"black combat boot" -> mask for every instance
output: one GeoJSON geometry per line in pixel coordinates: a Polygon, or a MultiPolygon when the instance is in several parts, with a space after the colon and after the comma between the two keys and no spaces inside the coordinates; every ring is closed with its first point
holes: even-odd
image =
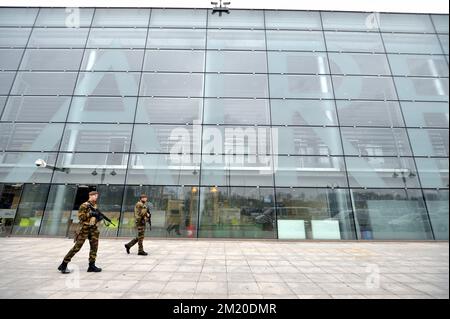
{"type": "Polygon", "coordinates": [[[87,272],[101,272],[102,270],[102,269],[95,266],[95,262],[90,262],[89,265],[87,272]]]}
{"type": "Polygon", "coordinates": [[[70,273],[70,270],[68,269],[67,268],[68,263],[67,263],[63,261],[59,267],[58,268],[58,269],[61,273],[66,274],[70,273]]]}
{"type": "Polygon", "coordinates": [[[137,253],[139,254],[137,255],[146,256],[149,254],[147,252],[143,251],[137,253]]]}
{"type": "Polygon", "coordinates": [[[130,254],[130,247],[129,246],[125,244],[125,246],[124,244],[127,254],[130,254]]]}

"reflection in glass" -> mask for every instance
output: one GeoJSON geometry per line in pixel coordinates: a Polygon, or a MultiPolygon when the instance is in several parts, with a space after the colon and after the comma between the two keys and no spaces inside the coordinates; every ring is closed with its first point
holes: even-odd
{"type": "Polygon", "coordinates": [[[149,226],[146,226],[146,236],[159,237],[176,237],[193,238],[197,237],[198,191],[198,187],[168,186],[130,186],[125,187],[125,195],[123,203],[121,225],[119,236],[123,236],[132,237],[136,236],[134,209],[141,193],[147,194],[152,218],[151,231],[149,226]]]}
{"type": "Polygon", "coordinates": [[[334,101],[328,100],[318,101],[320,100],[271,100],[272,120],[272,125],[337,125],[336,109],[335,111],[334,101]]]}
{"type": "Polygon", "coordinates": [[[90,27],[94,11],[94,8],[40,8],[38,16],[36,21],[35,26],[44,27],[90,27]]]}
{"type": "Polygon", "coordinates": [[[353,53],[354,54],[344,53],[329,53],[330,65],[332,74],[357,75],[389,75],[391,74],[386,56],[383,54],[371,54],[363,53],[359,54],[353,53]]]}
{"type": "MultiPolygon", "coordinates": [[[[9,70],[14,71],[19,68],[18,67],[20,63],[22,56],[23,50],[21,49],[0,49],[0,70],[9,70]]],[[[1,35],[1,30],[0,33],[1,35]]]]}
{"type": "Polygon", "coordinates": [[[152,9],[151,15],[150,26],[153,27],[183,27],[202,28],[206,27],[206,23],[207,11],[202,9],[174,9],[152,9]]]}
{"type": "Polygon", "coordinates": [[[43,214],[49,189],[49,184],[25,184],[23,190],[15,218],[12,234],[22,236],[37,236],[40,227],[43,214]]]}
{"type": "Polygon", "coordinates": [[[78,71],[83,53],[82,49],[29,49],[25,51],[20,68],[22,70],[56,71],[59,70],[78,71]]]}
{"type": "Polygon", "coordinates": [[[24,47],[26,46],[31,29],[29,28],[0,28],[0,47],[4,47],[8,48],[13,47],[24,47]]]}
{"type": "Polygon", "coordinates": [[[336,99],[363,99],[386,100],[396,100],[397,98],[393,81],[391,77],[359,76],[353,76],[349,77],[343,76],[334,76],[332,77],[336,99]]]}
{"type": "Polygon", "coordinates": [[[449,83],[448,78],[414,78],[410,77],[408,78],[394,77],[397,88],[399,99],[404,100],[409,100],[416,101],[414,100],[431,101],[449,101],[449,83]]]}
{"type": "Polygon", "coordinates": [[[330,76],[296,75],[269,75],[270,83],[270,94],[271,98],[333,98],[330,76]]]}
{"type": "Polygon", "coordinates": [[[449,131],[446,129],[408,129],[413,151],[415,156],[436,156],[449,157],[449,131]]]}
{"type": "Polygon", "coordinates": [[[133,122],[136,103],[136,98],[126,97],[73,97],[67,122],[101,122],[126,123],[133,122]]]}
{"type": "Polygon", "coordinates": [[[420,187],[413,159],[404,157],[400,158],[390,157],[347,157],[346,160],[350,187],[369,187],[392,188],[396,187],[401,188],[418,188],[420,187]]]}
{"type": "Polygon", "coordinates": [[[66,118],[70,103],[70,97],[44,96],[10,96],[9,98],[2,117],[3,121],[39,122],[64,122],[66,118]]]}
{"type": "Polygon", "coordinates": [[[94,19],[92,23],[92,27],[128,27],[147,27],[149,22],[150,9],[139,9],[121,8],[120,10],[114,9],[97,8],[95,11],[94,19]]]}
{"type": "Polygon", "coordinates": [[[207,44],[207,49],[223,49],[246,50],[266,50],[265,41],[265,35],[264,31],[260,30],[223,30],[209,29],[207,35],[208,39],[207,44]]]}
{"type": "Polygon", "coordinates": [[[183,50],[147,50],[145,56],[143,71],[174,72],[203,72],[204,68],[205,51],[183,50]]]}
{"type": "Polygon", "coordinates": [[[357,31],[370,31],[377,32],[379,23],[376,14],[369,12],[365,13],[349,12],[322,12],[323,28],[326,30],[334,30],[357,31]]]}
{"type": "Polygon", "coordinates": [[[200,194],[199,237],[208,238],[276,238],[276,226],[275,222],[276,218],[273,189],[269,188],[215,187],[201,187],[200,194]]]}
{"type": "Polygon", "coordinates": [[[77,189],[76,185],[51,185],[48,197],[41,228],[39,233],[40,235],[59,236],[67,236],[72,223],[72,218],[78,220],[77,211],[73,209],[77,189]]]}
{"type": "Polygon", "coordinates": [[[0,149],[4,150],[15,151],[57,151],[61,137],[64,124],[33,123],[4,123],[0,125],[0,149]]]}
{"type": "Polygon", "coordinates": [[[279,156],[275,158],[274,168],[275,174],[275,185],[279,187],[347,187],[347,183],[344,166],[344,162],[341,157],[319,156],[279,156]]]}
{"type": "Polygon", "coordinates": [[[140,95],[147,96],[176,97],[202,97],[203,93],[203,74],[175,73],[144,73],[141,82],[140,95]]]}
{"type": "Polygon", "coordinates": [[[206,61],[207,63],[206,68],[206,72],[225,72],[248,73],[267,73],[267,68],[266,53],[258,51],[208,51],[206,61]]]}
{"type": "Polygon", "coordinates": [[[128,169],[127,179],[126,184],[149,185],[197,185],[199,180],[199,175],[200,169],[199,164],[199,156],[189,154],[185,155],[169,154],[131,154],[128,169]]]}
{"type": "Polygon", "coordinates": [[[37,152],[33,153],[21,152],[13,153],[15,152],[2,152],[0,155],[0,181],[8,183],[49,183],[52,176],[52,170],[38,167],[35,165],[35,161],[42,158],[49,165],[54,165],[56,160],[56,153],[43,153],[37,152]]]}
{"type": "Polygon", "coordinates": [[[5,95],[9,94],[11,86],[14,80],[14,72],[1,72],[0,75],[0,94],[5,94],[5,95]]]}
{"type": "Polygon", "coordinates": [[[325,47],[324,40],[322,32],[316,31],[266,31],[267,37],[267,50],[287,50],[310,51],[324,51],[325,47]]]}
{"type": "Polygon", "coordinates": [[[186,29],[149,29],[148,33],[147,48],[158,49],[158,48],[165,49],[204,49],[206,44],[206,35],[204,30],[186,29]]]}
{"type": "Polygon", "coordinates": [[[391,53],[407,53],[430,54],[442,54],[442,49],[441,49],[437,35],[433,34],[406,34],[384,33],[383,35],[384,43],[386,48],[386,52],[391,53]]]}
{"type": "Polygon", "coordinates": [[[322,30],[321,21],[319,12],[311,12],[283,10],[281,11],[267,10],[269,11],[265,11],[265,21],[267,29],[291,29],[322,30]]]}
{"type": "Polygon", "coordinates": [[[137,28],[139,29],[131,28],[92,28],[89,34],[89,38],[87,44],[87,48],[144,48],[146,39],[147,32],[147,28],[137,28]]]}
{"type": "Polygon", "coordinates": [[[353,205],[355,209],[355,216],[358,239],[393,240],[427,240],[432,239],[432,235],[421,191],[417,190],[378,190],[371,189],[367,190],[351,190],[353,205]]]}
{"type": "Polygon", "coordinates": [[[237,98],[241,97],[256,98],[268,98],[268,90],[267,75],[261,75],[229,74],[207,74],[206,77],[205,92],[205,96],[210,97],[224,97],[231,98],[235,97],[237,98]]]}
{"type": "Polygon", "coordinates": [[[82,48],[85,46],[86,40],[90,29],[84,28],[34,28],[28,43],[28,47],[33,48],[82,48]]]}
{"type": "Polygon", "coordinates": [[[23,95],[72,95],[77,76],[77,72],[18,72],[10,94],[23,95]]]}
{"type": "Polygon", "coordinates": [[[405,129],[377,128],[341,128],[345,155],[379,156],[411,156],[411,151],[407,135],[405,129]]]}
{"type": "Polygon", "coordinates": [[[144,50],[133,50],[111,49],[85,49],[83,61],[81,66],[81,70],[90,71],[141,71],[142,62],[144,54],[144,50]]]}
{"type": "Polygon", "coordinates": [[[401,102],[401,105],[407,126],[412,127],[449,127],[449,107],[448,103],[432,102],[401,102]]]}
{"type": "Polygon", "coordinates": [[[279,127],[278,132],[279,137],[278,144],[278,150],[279,154],[294,155],[342,155],[341,140],[338,128],[310,127],[279,127]]]}
{"type": "Polygon", "coordinates": [[[105,95],[128,96],[136,96],[138,92],[139,73],[131,73],[95,72],[83,72],[79,74],[76,88],[75,89],[75,95],[105,95]]]}
{"type": "Polygon", "coordinates": [[[431,22],[430,16],[427,14],[403,14],[381,13],[379,17],[380,21],[380,30],[383,32],[399,32],[422,33],[435,33],[434,28],[431,22]]]}
{"type": "Polygon", "coordinates": [[[441,56],[413,55],[409,55],[389,54],[389,59],[392,70],[393,75],[423,76],[438,77],[449,77],[449,72],[448,65],[445,57],[441,56]]]}
{"type": "Polygon", "coordinates": [[[336,101],[340,124],[346,126],[369,126],[404,127],[401,111],[398,102],[388,101],[347,101],[339,100],[336,101]]]}
{"type": "Polygon", "coordinates": [[[167,124],[185,124],[187,123],[192,124],[201,120],[202,114],[202,98],[190,98],[186,99],[182,98],[153,98],[141,97],[139,100],[135,122],[138,123],[167,124]]]}
{"type": "Polygon", "coordinates": [[[57,166],[59,169],[54,172],[52,183],[58,183],[103,184],[124,184],[125,174],[128,158],[128,154],[114,153],[60,153],[58,157],[57,166]]]}
{"type": "Polygon", "coordinates": [[[424,190],[425,199],[428,210],[435,239],[440,240],[448,240],[449,238],[448,226],[449,226],[449,190],[424,190]]]}
{"type": "Polygon", "coordinates": [[[381,53],[385,52],[382,40],[380,34],[376,33],[358,32],[328,32],[324,32],[327,44],[327,51],[348,52],[364,52],[381,53]]]}
{"type": "Polygon", "coordinates": [[[10,235],[14,222],[15,217],[21,194],[23,188],[23,184],[0,184],[0,237],[5,237],[10,235]]]}
{"type": "Polygon", "coordinates": [[[283,73],[287,74],[291,73],[314,74],[328,74],[329,72],[328,61],[326,53],[306,52],[268,52],[269,73],[283,73]]]}
{"type": "Polygon", "coordinates": [[[330,240],[343,239],[348,240],[355,239],[353,220],[353,215],[348,194],[348,190],[336,189],[310,189],[290,188],[288,189],[278,188],[276,193],[277,199],[277,210],[278,232],[279,239],[325,239],[330,240]]]}
{"type": "Polygon", "coordinates": [[[416,163],[422,187],[427,188],[449,188],[449,165],[448,158],[416,158],[416,163]]]}
{"type": "Polygon", "coordinates": [[[205,99],[204,112],[204,124],[227,124],[266,125],[270,124],[270,112],[268,100],[258,99],[208,99],[205,99]]]}

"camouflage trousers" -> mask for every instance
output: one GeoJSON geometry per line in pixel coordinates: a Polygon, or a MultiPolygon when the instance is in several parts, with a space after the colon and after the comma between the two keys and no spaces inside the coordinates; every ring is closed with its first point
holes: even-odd
{"type": "Polygon", "coordinates": [[[137,226],[137,237],[136,237],[129,242],[129,243],[125,245],[130,248],[134,246],[137,242],[139,249],[138,247],[139,252],[144,252],[143,243],[145,232],[145,225],[143,226],[137,226]]]}
{"type": "Polygon", "coordinates": [[[95,262],[98,248],[99,236],[99,230],[96,226],[83,225],[79,231],[79,232],[75,238],[75,244],[71,250],[67,254],[64,258],[64,262],[69,263],[73,257],[82,247],[86,239],[88,239],[90,244],[89,262],[95,262]]]}

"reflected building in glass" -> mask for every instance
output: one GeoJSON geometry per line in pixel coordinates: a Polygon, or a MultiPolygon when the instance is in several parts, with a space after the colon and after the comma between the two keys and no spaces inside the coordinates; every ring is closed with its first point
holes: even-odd
{"type": "Polygon", "coordinates": [[[306,11],[232,10],[230,15],[212,15],[211,10],[201,9],[0,8],[0,236],[71,236],[77,224],[77,209],[92,188],[100,191],[99,208],[117,224],[101,227],[102,237],[134,236],[134,206],[142,192],[148,194],[152,209],[152,229],[147,229],[147,237],[345,240],[448,240],[449,196],[449,99],[448,15],[306,11]],[[42,159],[57,169],[36,167],[36,159],[42,159]]]}

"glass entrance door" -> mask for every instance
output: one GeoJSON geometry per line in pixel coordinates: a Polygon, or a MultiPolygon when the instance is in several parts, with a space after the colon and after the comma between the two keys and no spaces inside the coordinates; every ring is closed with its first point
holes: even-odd
{"type": "Polygon", "coordinates": [[[23,185],[21,184],[14,185],[10,184],[0,184],[0,237],[10,236],[11,231],[13,226],[16,213],[23,187],[23,185]]]}

